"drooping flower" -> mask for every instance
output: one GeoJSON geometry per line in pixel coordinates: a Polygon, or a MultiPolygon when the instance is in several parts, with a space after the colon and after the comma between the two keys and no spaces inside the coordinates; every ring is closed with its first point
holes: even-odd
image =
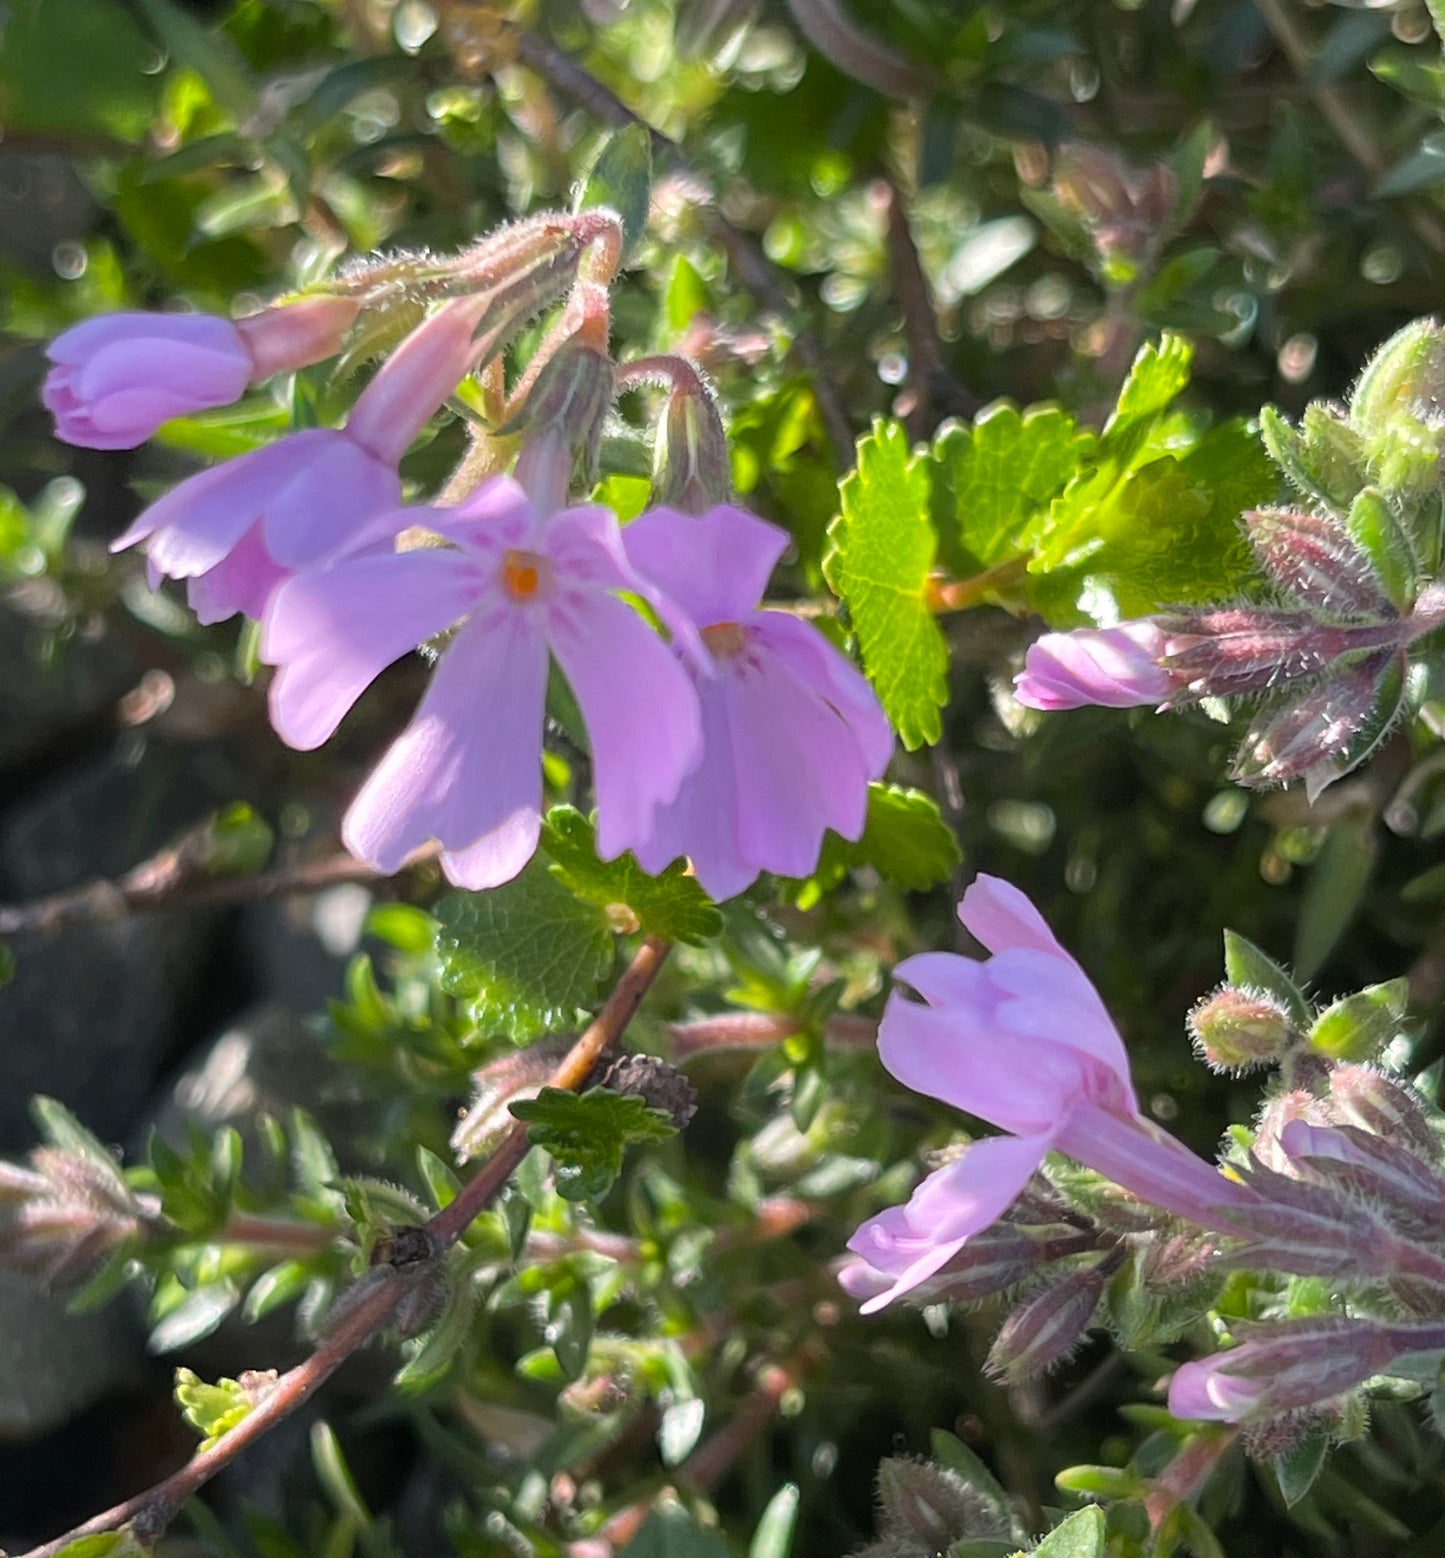
{"type": "Polygon", "coordinates": [[[42,398],[56,419],[56,436],[78,446],[101,449],[131,449],[148,439],[167,419],[235,401],[249,383],[334,355],[360,306],[353,298],[320,296],[272,308],[236,321],[213,315],[116,312],[86,320],[57,336],[46,349],[53,365],[42,388],[42,398]]]}
{"type": "Polygon", "coordinates": [[[1208,1227],[1228,1229],[1227,1207],[1258,1199],[1141,1116],[1130,1079],[1124,1045],[1088,978],[1021,892],[1000,879],[980,875],[968,889],[958,910],[963,923],[994,956],[981,963],[948,953],[922,953],[899,964],[895,975],[924,997],[924,1005],[893,992],[879,1029],[879,1053],[885,1067],[903,1084],[990,1122],[1009,1134],[980,1140],[922,1182],[906,1205],[886,1211],[863,1224],[848,1245],[872,1271],[852,1279],[858,1292],[875,1273],[892,1281],[862,1304],[863,1311],[877,1310],[938,1272],[972,1236],[1005,1212],[1050,1149],[1074,1157],[1146,1200],[1208,1227]]]}
{"type": "Polygon", "coordinates": [[[718,899],[738,894],[764,870],[804,877],[815,867],[826,828],[855,840],[864,828],[868,782],[881,776],[892,752],[892,732],[866,680],[812,625],[784,611],[759,609],[757,602],[789,538],[777,527],[732,506],[719,506],[698,517],[655,508],[625,528],[622,538],[632,565],[695,623],[715,667],[710,675],[693,656],[686,659],[702,705],[703,760],[672,802],[660,808],[649,835],[635,850],[645,869],[658,872],[677,856],[688,856],[703,886],[718,899]]]}
{"type": "Polygon", "coordinates": [[[1016,696],[1025,706],[1050,711],[1097,705],[1117,708],[1161,703],[1175,687],[1174,679],[1157,663],[1164,651],[1165,634],[1151,619],[1138,619],[1109,628],[1045,634],[1028,649],[1024,669],[1015,679],[1016,696]]]}
{"type": "Polygon", "coordinates": [[[304,429],[186,479],[144,511],[111,548],[118,551],[146,540],[151,574],[188,580],[191,603],[203,621],[217,620],[238,610],[259,618],[274,588],[295,570],[311,567],[366,544],[369,522],[400,507],[401,489],[397,466],[408,445],[469,369],[476,349],[472,337],[485,301],[462,297],[443,305],[406,338],[364,390],[343,429],[304,429]]]}
{"type": "Polygon", "coordinates": [[[608,858],[646,839],[655,810],[671,801],[700,751],[699,711],[691,681],[663,639],[615,592],[647,590],[625,559],[615,515],[596,506],[539,514],[514,479],[495,476],[456,507],[401,510],[388,517],[392,532],[420,524],[451,543],[449,547],[359,555],[292,577],[276,593],[264,619],[260,657],[280,668],[271,688],[272,722],[285,741],[302,749],[322,744],[379,671],[417,645],[460,622],[412,722],[383,757],[345,816],[343,839],[353,853],[384,871],[396,870],[414,850],[435,838],[449,879],[470,888],[492,887],[515,876],[532,854],[539,836],[543,797],[540,762],[549,651],[572,686],[591,744],[599,853],[608,858]]]}

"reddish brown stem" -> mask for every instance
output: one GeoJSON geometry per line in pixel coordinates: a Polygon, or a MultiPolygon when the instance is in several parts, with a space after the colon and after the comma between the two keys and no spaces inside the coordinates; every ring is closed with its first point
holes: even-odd
{"type": "Polygon", "coordinates": [[[213,877],[191,851],[182,846],[169,846],[118,879],[104,879],[24,904],[0,907],[0,938],[52,935],[76,925],[119,920],[131,915],[175,907],[196,908],[234,906],[350,882],[368,882],[384,879],[384,874],[344,853],[238,877],[213,877]]]}
{"type": "MultiPolygon", "coordinates": [[[[94,1517],[56,1540],[33,1549],[22,1558],[54,1558],[72,1541],[133,1522],[137,1538],[149,1546],[161,1535],[184,1502],[237,1456],[305,1402],[342,1363],[384,1327],[411,1283],[396,1271],[363,1295],[310,1357],[280,1377],[250,1413],[216,1443],[159,1484],[94,1517]]],[[[649,936],[638,949],[601,1010],[554,1071],[549,1085],[574,1090],[587,1080],[602,1052],[620,1037],[670,950],[668,944],[649,936]]],[[[451,1203],[431,1218],[427,1226],[442,1247],[455,1243],[479,1213],[493,1201],[528,1149],[525,1126],[518,1123],[451,1203]]]]}
{"type": "MultiPolygon", "coordinates": [[[[670,1024],[672,1058],[682,1063],[700,1053],[716,1050],[767,1048],[802,1031],[802,1024],[792,1015],[780,1013],[730,1012],[686,1022],[670,1024]]],[[[871,1046],[876,1041],[877,1023],[872,1019],[849,1014],[835,1014],[824,1023],[824,1042],[838,1047],[862,1048],[871,1046]]]]}

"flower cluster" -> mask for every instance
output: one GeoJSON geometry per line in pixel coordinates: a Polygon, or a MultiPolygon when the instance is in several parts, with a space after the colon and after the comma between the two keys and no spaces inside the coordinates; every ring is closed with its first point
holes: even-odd
{"type": "Polygon", "coordinates": [[[1274,1059],[1286,1080],[1258,1121],[1250,1150],[1216,1170],[1140,1115],[1122,1043],[1090,982],[1021,893],[998,879],[979,877],[964,895],[959,917],[992,956],[982,963],[944,953],[924,953],[899,964],[897,976],[924,999],[892,994],[879,1031],[879,1057],[900,1082],[1001,1128],[1006,1134],[973,1141],[921,1182],[906,1205],[884,1211],[859,1227],[839,1279],[869,1313],[905,1296],[911,1303],[970,1302],[1005,1292],[1017,1295],[989,1359],[993,1369],[1011,1378],[1037,1372],[1065,1358],[1094,1322],[1112,1279],[1127,1259],[1139,1263],[1140,1280],[1166,1291],[1232,1268],[1324,1278],[1350,1291],[1349,1314],[1304,1315],[1290,1309],[1279,1323],[1236,1326],[1242,1345],[1178,1369],[1168,1397],[1175,1415],[1262,1423],[1330,1416],[1337,1399],[1405,1354],[1445,1348],[1445,1176],[1425,1108],[1409,1089],[1365,1063],[1328,1060],[1330,1050],[1380,1048],[1382,1011],[1404,1009],[1401,993],[1384,986],[1346,998],[1309,1020],[1300,999],[1228,985],[1196,1010],[1194,1025],[1203,1048],[1235,1065],[1274,1059]],[[1045,1159],[1055,1151],[1093,1169],[1092,1180],[1045,1159]],[[1181,1237],[1176,1219],[1198,1230],[1181,1237]]]}
{"type": "MultiPolygon", "coordinates": [[[[187,479],[143,512],[114,547],[145,543],[152,577],[186,579],[190,603],[204,622],[243,612],[261,622],[260,658],[276,667],[270,697],[273,726],[290,745],[311,749],[328,739],[362,691],[395,659],[446,638],[416,716],[384,755],[346,814],[342,837],[356,856],[388,872],[433,840],[451,881],[479,889],[513,878],[535,850],[543,814],[542,749],[549,670],[554,661],[575,696],[590,749],[599,852],[608,859],[630,848],[650,872],[684,856],[714,897],[735,895],[764,871],[807,875],[829,827],[854,840],[863,830],[868,786],[888,764],[892,733],[867,683],[814,625],[759,603],[788,534],[727,502],[725,443],[712,397],[693,365],[663,357],[616,369],[608,354],[607,284],[621,250],[617,217],[594,210],[519,223],[449,265],[419,261],[403,301],[428,309],[373,376],[341,428],[309,428],[187,479]],[[464,460],[443,504],[404,505],[399,463],[418,433],[474,371],[501,385],[500,354],[524,322],[566,292],[566,304],[497,415],[492,433],[522,438],[514,475],[486,474],[487,462],[464,460]],[[655,507],[624,530],[610,509],[567,501],[576,457],[590,470],[613,397],[647,379],[671,387],[663,427],[705,425],[703,437],[659,438],[658,491],[701,512],[655,507]]],[[[44,395],[63,438],[97,448],[133,446],[170,417],[232,400],[248,383],[340,353],[360,316],[394,306],[400,261],[356,269],[329,294],[284,304],[237,323],[201,316],[114,315],[79,325],[54,341],[44,395]]]]}
{"type": "Polygon", "coordinates": [[[1106,628],[1046,634],[1032,646],[1015,686],[1020,702],[1045,711],[1088,705],[1178,707],[1208,699],[1260,699],[1236,756],[1234,776],[1248,786],[1303,780],[1309,799],[1370,756],[1407,702],[1411,662],[1445,623],[1445,589],[1433,576],[1438,571],[1437,466],[1445,431],[1433,387],[1445,362],[1445,333],[1431,320],[1403,330],[1383,347],[1355,389],[1349,409],[1312,404],[1299,430],[1266,413],[1264,435],[1274,459],[1301,495],[1298,504],[1247,511],[1242,520],[1246,539],[1278,603],[1248,602],[1183,608],[1106,628]]]}

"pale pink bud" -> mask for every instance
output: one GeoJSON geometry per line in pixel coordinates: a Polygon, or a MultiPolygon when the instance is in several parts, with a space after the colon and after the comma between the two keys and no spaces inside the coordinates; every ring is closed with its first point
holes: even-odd
{"type": "Polygon", "coordinates": [[[269,309],[235,322],[213,315],[118,312],[87,320],[60,334],[46,350],[54,364],[42,387],[42,398],[56,418],[57,436],[77,446],[106,449],[135,448],[171,418],[235,401],[249,383],[326,358],[337,352],[361,305],[355,300],[324,295],[269,309]]]}
{"type": "Polygon", "coordinates": [[[1188,1026],[1196,1047],[1208,1064],[1221,1071],[1241,1071],[1278,1061],[1298,1042],[1299,1034],[1282,1004],[1268,993],[1227,984],[1198,1003],[1189,1014],[1188,1026]]]}
{"type": "Polygon", "coordinates": [[[1015,678],[1015,694],[1028,707],[1052,711],[1091,705],[1123,707],[1161,703],[1173,690],[1176,682],[1158,663],[1166,645],[1164,631],[1151,619],[1138,619],[1105,629],[1081,629],[1068,633],[1046,633],[1027,652],[1024,671],[1015,678]]]}

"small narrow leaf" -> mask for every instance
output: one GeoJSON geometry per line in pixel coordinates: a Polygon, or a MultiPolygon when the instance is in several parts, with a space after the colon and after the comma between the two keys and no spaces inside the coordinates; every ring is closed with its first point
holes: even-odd
{"type": "Polygon", "coordinates": [[[575,210],[604,205],[616,211],[622,220],[627,253],[634,250],[645,228],[650,204],[652,169],[651,133],[646,126],[635,122],[621,128],[604,141],[578,189],[575,210]]]}
{"type": "Polygon", "coordinates": [[[1252,942],[1236,932],[1226,929],[1224,933],[1224,954],[1226,978],[1230,984],[1262,990],[1273,996],[1282,1004],[1297,1027],[1305,1028],[1309,1020],[1309,1008],[1302,991],[1286,971],[1252,942]]]}

